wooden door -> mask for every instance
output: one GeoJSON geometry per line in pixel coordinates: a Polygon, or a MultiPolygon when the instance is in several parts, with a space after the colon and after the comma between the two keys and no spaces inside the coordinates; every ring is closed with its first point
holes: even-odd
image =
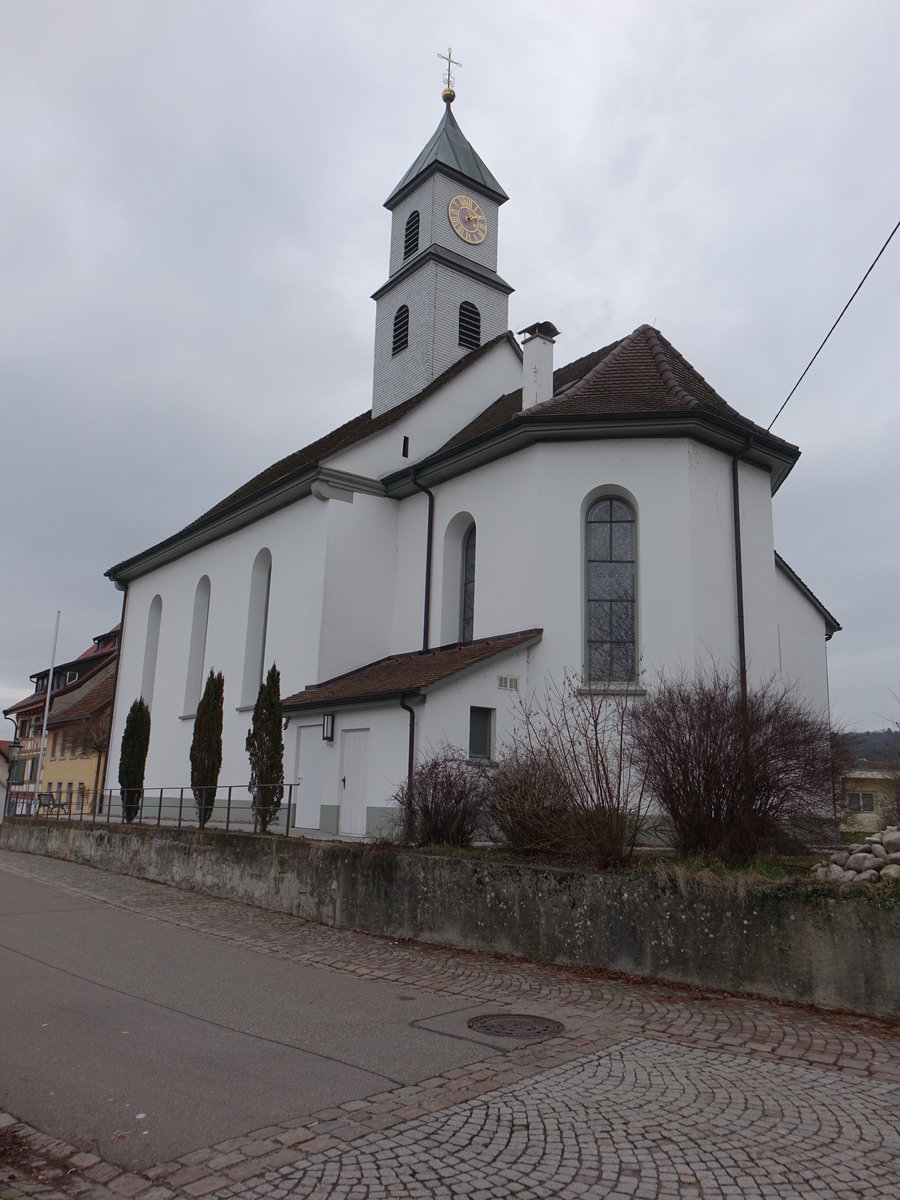
{"type": "Polygon", "coordinates": [[[341,731],[341,754],[339,787],[340,807],[340,834],[364,836],[366,832],[366,778],[368,729],[341,731]]]}

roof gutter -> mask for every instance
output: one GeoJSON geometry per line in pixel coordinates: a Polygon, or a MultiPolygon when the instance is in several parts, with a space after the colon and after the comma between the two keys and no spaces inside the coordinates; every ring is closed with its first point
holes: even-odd
{"type": "Polygon", "coordinates": [[[633,438],[692,438],[730,455],[739,454],[743,460],[770,473],[773,495],[801,455],[797,447],[772,437],[766,446],[759,435],[752,437],[749,452],[747,430],[713,414],[691,412],[674,414],[646,413],[593,418],[578,414],[548,418],[520,414],[496,429],[482,434],[459,446],[438,452],[415,466],[416,482],[414,486],[411,467],[384,477],[383,481],[387,497],[402,499],[413,494],[422,479],[431,487],[538,443],[633,438]]]}

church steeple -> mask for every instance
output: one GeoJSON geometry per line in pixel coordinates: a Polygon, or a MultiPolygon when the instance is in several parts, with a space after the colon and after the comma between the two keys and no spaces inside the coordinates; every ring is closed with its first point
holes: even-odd
{"type": "Polygon", "coordinates": [[[499,208],[509,197],[464,135],[450,108],[455,95],[449,81],[443,93],[445,109],[436,131],[384,203],[392,215],[389,279],[373,296],[377,303],[373,387],[373,416],[377,416],[416,394],[466,353],[508,329],[508,296],[513,290],[497,273],[497,221],[499,208]]]}
{"type": "MultiPolygon", "coordinates": [[[[414,187],[431,173],[442,170],[453,178],[493,198],[499,205],[504,203],[509,197],[466,138],[454,117],[451,99],[445,101],[445,112],[434,134],[384,203],[384,207],[392,210],[414,187]]],[[[446,89],[451,95],[455,96],[451,89],[446,89]]]]}

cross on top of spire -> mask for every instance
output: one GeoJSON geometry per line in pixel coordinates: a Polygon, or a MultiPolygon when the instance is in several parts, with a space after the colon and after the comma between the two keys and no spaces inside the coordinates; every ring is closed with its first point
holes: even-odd
{"type": "Polygon", "coordinates": [[[453,87],[455,80],[452,71],[452,66],[462,67],[462,63],[452,58],[452,47],[448,47],[448,52],[446,56],[438,52],[437,56],[446,62],[447,66],[444,78],[444,82],[445,86],[442,95],[445,102],[449,104],[455,99],[455,92],[453,87]]]}

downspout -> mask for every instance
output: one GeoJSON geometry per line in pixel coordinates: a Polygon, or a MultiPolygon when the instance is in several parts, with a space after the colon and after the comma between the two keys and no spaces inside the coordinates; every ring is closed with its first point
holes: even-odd
{"type": "Polygon", "coordinates": [[[433,492],[418,481],[413,470],[412,475],[412,483],[418,490],[426,495],[428,499],[426,543],[426,553],[424,584],[424,608],[422,649],[426,651],[429,647],[430,635],[430,615],[434,513],[434,497],[433,492]]]}
{"type": "MultiPolygon", "coordinates": [[[[744,600],[741,537],[740,488],[739,483],[739,460],[742,455],[733,454],[732,461],[733,535],[736,585],[738,646],[740,682],[742,706],[746,712],[748,690],[744,600]]],[[[748,441],[747,445],[742,454],[746,454],[752,442],[748,441]]]]}
{"type": "Polygon", "coordinates": [[[404,842],[408,845],[412,843],[414,835],[414,824],[412,803],[415,759],[415,727],[416,723],[415,710],[406,701],[406,697],[401,694],[400,705],[409,715],[408,754],[407,777],[407,802],[404,817],[404,828],[403,832],[404,842]]]}
{"type": "MultiPolygon", "coordinates": [[[[123,650],[127,597],[128,593],[127,584],[122,585],[117,582],[115,586],[123,591],[123,596],[120,621],[119,644],[113,683],[111,702],[109,730],[106,753],[104,758],[102,779],[100,793],[104,793],[106,789],[110,747],[117,697],[119,673],[123,650]]],[[[97,796],[95,788],[94,806],[96,810],[97,796]]]]}

